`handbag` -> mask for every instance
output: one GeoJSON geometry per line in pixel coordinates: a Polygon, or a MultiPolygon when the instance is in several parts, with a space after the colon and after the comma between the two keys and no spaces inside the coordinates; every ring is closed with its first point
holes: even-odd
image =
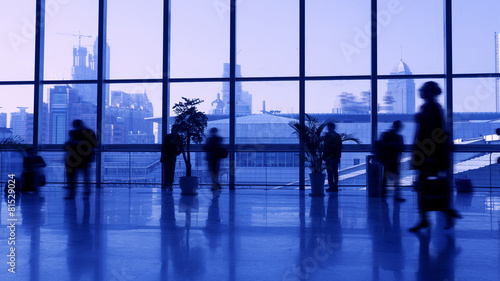
{"type": "Polygon", "coordinates": [[[462,193],[469,193],[473,192],[473,188],[471,180],[466,178],[461,178],[463,179],[456,179],[455,182],[457,188],[457,192],[462,193]]]}
{"type": "Polygon", "coordinates": [[[443,178],[428,178],[421,182],[417,182],[416,186],[418,194],[418,201],[419,209],[425,211],[445,211],[449,209],[449,201],[451,197],[451,188],[449,184],[447,179],[443,178]]]}

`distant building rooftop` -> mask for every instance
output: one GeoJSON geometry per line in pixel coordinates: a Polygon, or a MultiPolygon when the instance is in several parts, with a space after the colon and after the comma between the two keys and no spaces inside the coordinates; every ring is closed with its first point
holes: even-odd
{"type": "MultiPolygon", "coordinates": [[[[236,123],[239,124],[261,124],[270,123],[274,124],[281,123],[287,124],[291,122],[295,122],[299,121],[296,119],[285,117],[269,114],[251,114],[253,115],[249,115],[236,117],[236,123]]],[[[210,121],[211,124],[226,123],[229,121],[226,119],[222,119],[218,120],[210,121]]]]}

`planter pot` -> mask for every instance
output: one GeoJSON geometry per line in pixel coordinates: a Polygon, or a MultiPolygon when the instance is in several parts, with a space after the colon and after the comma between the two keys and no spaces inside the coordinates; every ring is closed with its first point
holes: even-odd
{"type": "Polygon", "coordinates": [[[319,174],[315,174],[311,173],[310,175],[309,173],[311,185],[311,191],[310,196],[324,196],[324,190],[325,174],[323,173],[319,174]]]}
{"type": "Polygon", "coordinates": [[[180,187],[182,192],[181,191],[181,195],[198,195],[197,191],[199,183],[199,178],[197,177],[180,177],[179,182],[180,187]]]}

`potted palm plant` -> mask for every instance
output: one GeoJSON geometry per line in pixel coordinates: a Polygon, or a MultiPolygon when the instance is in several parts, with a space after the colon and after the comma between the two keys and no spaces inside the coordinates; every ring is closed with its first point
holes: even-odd
{"type": "MultiPolygon", "coordinates": [[[[323,130],[327,126],[329,122],[322,122],[311,116],[306,113],[306,122],[303,126],[298,122],[292,122],[289,124],[294,130],[294,132],[299,138],[303,144],[305,149],[304,159],[309,165],[310,170],[311,196],[324,196],[324,192],[325,172],[326,166],[323,160],[325,159],[324,138],[323,130]]],[[[355,138],[353,134],[340,133],[342,142],[349,141],[353,141],[360,144],[360,139],[355,138]]]]}
{"type": "Polygon", "coordinates": [[[190,145],[194,143],[198,144],[202,142],[205,136],[205,130],[207,126],[207,115],[197,109],[197,105],[204,101],[197,98],[193,99],[182,97],[183,101],[176,103],[172,108],[177,115],[171,130],[174,131],[178,134],[181,140],[182,148],[182,153],[186,168],[186,177],[180,177],[179,183],[183,195],[196,195],[199,182],[198,177],[193,177],[192,175],[191,150],[190,145]]]}
{"type": "Polygon", "coordinates": [[[16,150],[21,153],[26,150],[28,146],[22,137],[17,135],[12,135],[8,137],[3,139],[0,139],[0,151],[16,150]]]}

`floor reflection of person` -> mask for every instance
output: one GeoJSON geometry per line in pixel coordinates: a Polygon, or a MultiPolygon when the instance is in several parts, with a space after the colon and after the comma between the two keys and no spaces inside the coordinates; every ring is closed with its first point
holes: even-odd
{"type": "Polygon", "coordinates": [[[173,231],[173,235],[172,239],[175,244],[171,244],[171,253],[174,270],[176,277],[174,280],[194,280],[199,279],[199,277],[205,270],[204,252],[203,248],[197,245],[191,245],[190,235],[191,229],[191,215],[198,210],[198,196],[181,196],[179,203],[179,212],[183,212],[186,214],[184,227],[176,227],[173,231]]]}
{"type": "Polygon", "coordinates": [[[342,246],[342,231],[338,209],[338,196],[332,194],[328,200],[328,206],[325,211],[325,203],[323,197],[311,197],[310,220],[310,224],[308,229],[304,229],[300,231],[300,242],[298,259],[296,263],[293,267],[287,268],[283,276],[283,280],[307,280],[310,278],[319,277],[319,271],[315,270],[319,267],[322,268],[330,266],[335,263],[336,257],[342,246]]]}
{"type": "Polygon", "coordinates": [[[418,270],[416,274],[416,281],[441,280],[455,280],[455,261],[456,257],[460,252],[460,248],[456,246],[456,241],[454,235],[437,236],[433,238],[433,244],[436,249],[435,255],[431,255],[430,246],[431,237],[429,233],[418,233],[419,245],[418,270]]]}
{"type": "Polygon", "coordinates": [[[204,230],[207,239],[209,243],[209,247],[211,251],[215,251],[220,245],[221,235],[221,221],[220,210],[219,205],[220,191],[216,190],[212,192],[212,199],[210,205],[208,209],[208,214],[206,222],[206,226],[204,230]]]}
{"type": "Polygon", "coordinates": [[[380,280],[380,269],[393,272],[395,280],[402,280],[404,265],[404,253],[402,245],[402,240],[399,215],[400,211],[400,202],[394,199],[394,206],[392,220],[392,224],[390,219],[389,204],[385,198],[368,198],[368,224],[372,239],[373,280],[380,280]]]}
{"type": "Polygon", "coordinates": [[[89,221],[90,219],[90,203],[88,199],[83,200],[84,207],[83,211],[82,224],[78,223],[77,214],[77,208],[75,199],[65,200],[64,213],[64,223],[68,233],[67,246],[67,263],[71,279],[72,280],[82,280],[86,274],[92,272],[96,257],[95,252],[93,238],[90,229],[89,221]]]}
{"type": "Polygon", "coordinates": [[[161,270],[160,275],[167,280],[169,259],[174,259],[175,257],[173,254],[169,255],[169,253],[173,252],[180,240],[181,235],[176,226],[175,209],[173,194],[171,190],[166,189],[162,189],[161,198],[161,215],[160,220],[161,240],[160,250],[161,264],[161,270]]]}
{"type": "Polygon", "coordinates": [[[42,216],[43,218],[42,209],[45,201],[46,200],[37,193],[25,193],[22,197],[21,204],[20,202],[21,209],[21,213],[23,220],[23,228],[29,233],[30,237],[30,280],[39,280],[40,262],[41,255],[40,250],[40,228],[42,224],[42,216]]]}
{"type": "Polygon", "coordinates": [[[332,251],[336,252],[340,251],[342,244],[343,240],[343,236],[341,220],[339,214],[339,205],[338,196],[329,196],[325,224],[325,232],[330,236],[328,240],[332,242],[331,249],[332,251]]]}

